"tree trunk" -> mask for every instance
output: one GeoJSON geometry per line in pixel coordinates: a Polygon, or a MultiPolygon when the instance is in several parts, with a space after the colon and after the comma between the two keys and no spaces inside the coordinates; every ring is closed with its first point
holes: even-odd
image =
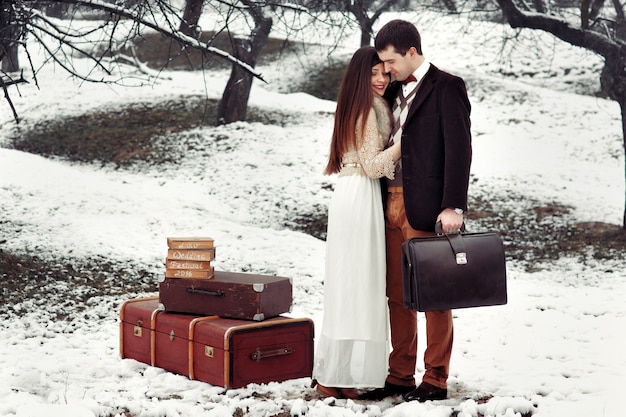
{"type": "Polygon", "coordinates": [[[370,20],[366,20],[361,22],[360,21],[361,33],[361,46],[367,46],[371,44],[371,40],[373,31],[372,26],[373,22],[370,20]]]}
{"type": "Polygon", "coordinates": [[[453,14],[457,14],[458,12],[457,6],[455,1],[453,0],[443,0],[443,3],[445,7],[449,12],[453,14]]]}
{"type": "Polygon", "coordinates": [[[393,6],[399,4],[398,0],[375,1],[373,0],[347,0],[345,4],[346,10],[353,14],[359,24],[361,31],[361,46],[370,46],[373,34],[373,25],[384,12],[388,10],[393,6]]]}
{"type": "Polygon", "coordinates": [[[198,22],[202,12],[204,0],[187,0],[185,6],[183,17],[180,24],[179,30],[186,35],[195,38],[197,38],[199,34],[198,26],[198,22]]]}
{"type": "Polygon", "coordinates": [[[69,5],[61,3],[45,3],[45,12],[47,16],[61,19],[61,18],[65,17],[69,8],[69,5]]]}
{"type": "MultiPolygon", "coordinates": [[[[218,106],[216,124],[219,125],[245,120],[248,102],[253,79],[252,74],[248,71],[244,70],[240,65],[233,64],[230,76],[225,88],[222,98],[218,106]]],[[[260,13],[255,18],[256,25],[249,37],[245,39],[234,39],[234,56],[254,68],[258,58],[262,49],[267,42],[273,22],[271,18],[265,18],[259,17],[260,13]]]]}
{"type": "Polygon", "coordinates": [[[359,0],[355,1],[346,1],[346,9],[353,14],[357,21],[361,30],[361,42],[360,46],[366,46],[371,44],[372,30],[373,22],[368,15],[368,9],[371,2],[364,0],[359,0]]]}
{"type": "Polygon", "coordinates": [[[18,50],[18,44],[20,32],[19,28],[19,24],[15,19],[11,2],[6,1],[2,1],[0,8],[0,52],[1,70],[6,73],[19,71],[18,50]]]}
{"type": "MultiPolygon", "coordinates": [[[[601,73],[601,82],[602,90],[607,93],[608,97],[618,103],[620,107],[621,115],[622,132],[624,155],[626,161],[626,69],[620,63],[624,62],[626,58],[619,55],[606,58],[604,66],[601,73]]],[[[626,231],[626,203],[625,204],[622,223],[622,228],[626,231]]],[[[626,163],[625,164],[624,180],[626,184],[626,163]]],[[[626,192],[623,199],[626,202],[626,192]]]]}
{"type": "Polygon", "coordinates": [[[19,71],[18,49],[17,44],[11,44],[8,48],[0,47],[0,56],[2,56],[2,61],[1,70],[6,73],[15,72],[19,71]]]}
{"type": "MultiPolygon", "coordinates": [[[[252,78],[248,72],[243,71],[240,67],[233,64],[230,76],[218,106],[216,125],[226,124],[237,121],[242,121],[246,119],[247,105],[252,83],[252,78]]],[[[249,39],[234,39],[233,45],[236,57],[250,64],[249,60],[250,51],[247,47],[249,43],[249,39]]]]}
{"type": "MultiPolygon", "coordinates": [[[[620,105],[622,121],[623,142],[625,161],[626,159],[626,115],[625,111],[626,107],[626,96],[624,101],[620,102],[620,105]]],[[[623,216],[622,228],[626,231],[626,203],[625,206],[623,216]]],[[[625,173],[624,177],[626,183],[626,162],[625,165],[625,173]]],[[[624,197],[626,202],[626,191],[624,197]]]]}

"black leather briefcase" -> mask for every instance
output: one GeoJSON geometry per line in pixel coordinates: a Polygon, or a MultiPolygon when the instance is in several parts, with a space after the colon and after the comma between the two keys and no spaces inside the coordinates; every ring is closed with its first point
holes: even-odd
{"type": "Polygon", "coordinates": [[[501,239],[495,232],[471,233],[460,232],[452,234],[411,238],[402,244],[402,259],[404,302],[404,307],[421,312],[507,304],[506,269],[504,247],[501,239]]]}

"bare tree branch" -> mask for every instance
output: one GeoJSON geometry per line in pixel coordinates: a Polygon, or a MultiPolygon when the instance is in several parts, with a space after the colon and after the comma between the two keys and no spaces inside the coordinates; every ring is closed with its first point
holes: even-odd
{"type": "Polygon", "coordinates": [[[576,27],[567,21],[558,17],[539,13],[527,12],[523,12],[514,4],[513,0],[497,0],[497,1],[512,28],[526,28],[542,30],[552,34],[560,39],[569,43],[592,51],[604,57],[626,53],[626,44],[617,39],[603,35],[591,30],[587,30],[576,27]]]}
{"type": "MultiPolygon", "coordinates": [[[[81,35],[74,35],[67,31],[60,31],[60,28],[53,26],[55,31],[48,30],[45,26],[38,25],[36,21],[31,21],[30,26],[42,32],[64,44],[73,50],[79,53],[83,57],[93,61],[99,67],[108,74],[110,74],[107,68],[102,65],[90,52],[84,50],[65,40],[63,36],[75,36],[80,39],[81,35]]],[[[57,58],[55,53],[48,47],[45,40],[40,37],[35,31],[32,34],[50,54],[53,60],[65,68],[64,64],[57,58]]],[[[71,71],[72,75],[79,76],[73,71],[71,71]]],[[[59,48],[60,51],[63,48],[59,48]]]]}
{"type": "Polygon", "coordinates": [[[245,62],[220,49],[211,46],[197,39],[188,36],[177,30],[176,26],[169,23],[167,28],[163,27],[157,23],[156,17],[152,15],[152,20],[147,19],[141,15],[130,10],[124,7],[98,0],[57,0],[56,2],[67,4],[73,4],[79,6],[83,6],[91,9],[104,11],[119,17],[127,18],[141,25],[153,30],[179,42],[184,46],[194,48],[225,59],[241,67],[255,77],[264,82],[266,81],[259,72],[245,62]]]}
{"type": "Polygon", "coordinates": [[[7,87],[13,85],[24,83],[29,83],[23,76],[23,71],[22,71],[19,79],[15,80],[9,77],[7,81],[3,80],[4,73],[0,78],[0,85],[3,90],[5,99],[8,103],[13,115],[14,119],[18,124],[20,120],[17,113],[9,94],[7,87]]]}

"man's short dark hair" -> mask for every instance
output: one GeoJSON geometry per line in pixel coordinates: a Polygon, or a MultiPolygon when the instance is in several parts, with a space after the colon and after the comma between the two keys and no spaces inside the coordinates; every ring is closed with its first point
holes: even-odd
{"type": "Polygon", "coordinates": [[[389,22],[382,27],[378,32],[375,38],[375,49],[380,52],[390,46],[392,46],[400,55],[405,55],[411,47],[415,47],[419,55],[422,55],[421,37],[415,25],[410,22],[401,19],[397,19],[389,22]]]}

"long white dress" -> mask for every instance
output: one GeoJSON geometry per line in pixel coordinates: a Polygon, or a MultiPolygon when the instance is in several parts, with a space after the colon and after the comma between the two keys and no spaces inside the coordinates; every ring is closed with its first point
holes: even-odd
{"type": "Polygon", "coordinates": [[[343,158],[344,167],[340,173],[329,207],[327,232],[324,289],[324,316],[316,347],[313,376],[321,385],[344,388],[374,388],[383,386],[388,370],[389,340],[388,310],[386,292],[386,279],[385,226],[379,177],[393,178],[394,167],[391,153],[383,150],[388,137],[387,121],[388,111],[379,107],[387,105],[377,98],[363,130],[362,123],[357,123],[357,138],[362,138],[359,142],[359,149],[348,153],[343,158]]]}

